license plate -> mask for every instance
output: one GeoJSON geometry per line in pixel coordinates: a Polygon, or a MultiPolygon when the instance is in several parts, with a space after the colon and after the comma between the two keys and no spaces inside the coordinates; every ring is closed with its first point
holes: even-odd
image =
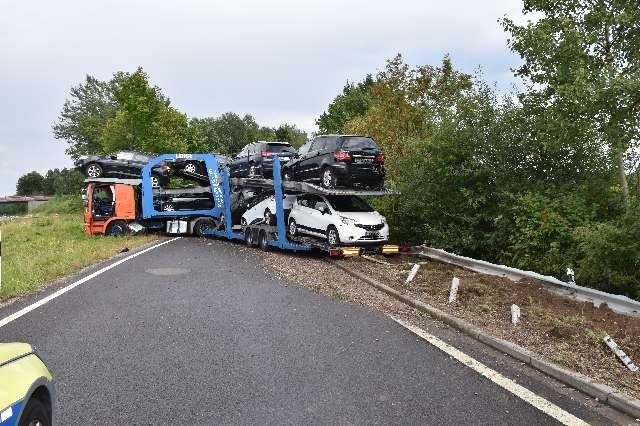
{"type": "Polygon", "coordinates": [[[373,162],[373,159],[365,158],[358,158],[353,161],[357,164],[369,164],[373,162]]]}
{"type": "Polygon", "coordinates": [[[369,231],[365,233],[366,238],[367,237],[373,237],[377,238],[379,237],[379,233],[377,232],[373,232],[369,231]]]}

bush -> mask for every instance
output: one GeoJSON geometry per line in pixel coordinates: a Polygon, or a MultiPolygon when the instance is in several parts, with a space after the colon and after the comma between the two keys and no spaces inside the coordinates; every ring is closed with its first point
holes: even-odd
{"type": "Polygon", "coordinates": [[[577,227],[586,225],[594,219],[596,207],[587,205],[582,196],[574,194],[551,197],[542,194],[529,192],[515,198],[513,205],[499,221],[499,240],[504,241],[506,245],[499,256],[499,261],[510,266],[556,276],[564,276],[568,266],[575,266],[577,257],[577,240],[574,232],[577,227]]]}
{"type": "Polygon", "coordinates": [[[618,220],[598,224],[591,227],[582,227],[576,230],[576,237],[579,242],[580,259],[577,270],[577,280],[579,284],[618,294],[623,294],[640,301],[640,204],[635,204],[618,220]]]}
{"type": "Polygon", "coordinates": [[[63,195],[52,198],[47,202],[37,207],[32,212],[38,214],[67,214],[82,213],[83,209],[82,199],[79,193],[76,195],[63,195]]]}

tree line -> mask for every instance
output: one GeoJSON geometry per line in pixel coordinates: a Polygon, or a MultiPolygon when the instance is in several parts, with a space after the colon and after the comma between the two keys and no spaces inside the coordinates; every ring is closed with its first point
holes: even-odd
{"type": "Polygon", "coordinates": [[[351,133],[372,135],[387,153],[387,183],[402,192],[402,196],[378,200],[376,205],[388,218],[397,239],[427,244],[466,255],[564,278],[567,266],[577,271],[577,283],[640,298],[640,147],[640,37],[640,9],[635,1],[527,0],[523,12],[539,15],[539,19],[521,26],[506,18],[499,21],[509,35],[509,47],[523,58],[523,64],[515,70],[525,89],[502,96],[479,75],[471,75],[457,70],[448,55],[437,65],[408,66],[400,55],[388,60],[385,69],[356,83],[348,83],[317,120],[321,133],[351,133]]]}
{"type": "Polygon", "coordinates": [[[273,141],[277,140],[289,142],[298,147],[307,139],[306,133],[292,124],[285,123],[275,128],[258,125],[252,115],[241,116],[232,112],[225,113],[218,117],[189,118],[172,106],[170,100],[159,87],[150,85],[148,74],[141,68],[132,73],[118,72],[108,81],[102,81],[88,75],[84,82],[72,88],[59,117],[53,128],[54,137],[69,144],[66,151],[71,158],[75,159],[82,155],[106,154],[121,150],[131,150],[152,153],[213,152],[224,154],[236,154],[245,144],[259,140],[273,141]]]}

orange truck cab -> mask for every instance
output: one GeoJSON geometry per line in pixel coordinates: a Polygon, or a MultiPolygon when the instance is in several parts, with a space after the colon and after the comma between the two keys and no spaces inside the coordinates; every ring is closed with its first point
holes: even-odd
{"type": "Polygon", "coordinates": [[[85,234],[90,235],[94,234],[117,235],[122,235],[127,233],[127,224],[137,219],[137,208],[138,204],[137,199],[137,186],[131,184],[117,183],[107,183],[91,182],[86,185],[86,190],[83,194],[85,234]]]}

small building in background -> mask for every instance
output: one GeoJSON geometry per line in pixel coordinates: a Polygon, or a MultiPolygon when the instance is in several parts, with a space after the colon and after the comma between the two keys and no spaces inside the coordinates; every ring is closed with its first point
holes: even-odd
{"type": "Polygon", "coordinates": [[[14,196],[0,197],[0,215],[14,215],[30,213],[34,208],[49,201],[52,197],[39,195],[27,196],[14,196]]]}

